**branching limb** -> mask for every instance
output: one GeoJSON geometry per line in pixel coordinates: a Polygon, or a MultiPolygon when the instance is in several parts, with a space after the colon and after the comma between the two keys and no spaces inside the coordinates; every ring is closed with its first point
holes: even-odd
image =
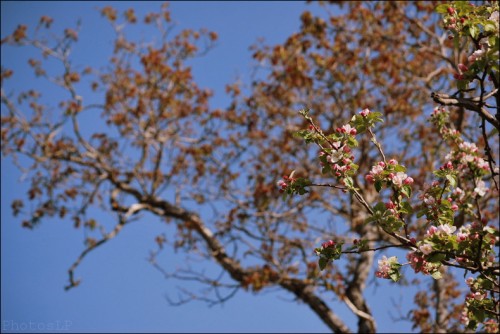
{"type": "MultiPolygon", "coordinates": [[[[489,123],[493,125],[496,129],[500,131],[500,121],[491,114],[483,107],[480,106],[477,101],[473,99],[467,98],[454,97],[447,94],[432,92],[431,97],[435,102],[440,104],[449,106],[450,105],[462,107],[477,113],[489,123]]],[[[493,92],[484,96],[490,96],[493,92]]]]}

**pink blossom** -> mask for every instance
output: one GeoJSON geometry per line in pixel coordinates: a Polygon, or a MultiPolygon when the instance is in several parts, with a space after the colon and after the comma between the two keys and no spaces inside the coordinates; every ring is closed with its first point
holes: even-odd
{"type": "Polygon", "coordinates": [[[382,278],[389,278],[389,273],[391,270],[391,264],[396,263],[397,263],[397,257],[393,256],[388,259],[386,256],[382,256],[382,259],[378,260],[378,270],[375,274],[377,277],[382,278]]]}
{"type": "Polygon", "coordinates": [[[390,159],[388,163],[391,165],[397,165],[398,164],[397,160],[393,159],[390,159]]]}
{"type": "Polygon", "coordinates": [[[459,144],[459,146],[460,150],[464,151],[468,151],[474,153],[474,152],[478,152],[478,149],[475,143],[465,142],[463,142],[459,144]]]}
{"type": "Polygon", "coordinates": [[[433,250],[432,246],[428,244],[424,244],[420,246],[419,249],[424,255],[429,255],[433,250]]]}
{"type": "Polygon", "coordinates": [[[425,237],[429,237],[435,234],[438,230],[438,228],[434,226],[430,226],[428,230],[426,232],[425,237]]]}
{"type": "Polygon", "coordinates": [[[487,19],[494,22],[498,25],[499,21],[499,11],[493,11],[495,12],[491,13],[490,17],[487,19]]]}
{"type": "Polygon", "coordinates": [[[481,158],[477,157],[476,156],[476,161],[477,167],[484,170],[488,170],[489,169],[489,165],[488,162],[481,158]]]}
{"type": "Polygon", "coordinates": [[[453,191],[453,195],[457,196],[460,201],[465,195],[464,191],[460,188],[458,187],[453,191]]]}
{"type": "Polygon", "coordinates": [[[373,175],[378,175],[383,172],[384,168],[383,167],[379,165],[374,165],[376,166],[373,166],[370,173],[373,175]]]}
{"type": "Polygon", "coordinates": [[[479,180],[474,189],[474,194],[475,192],[478,196],[482,197],[490,190],[488,189],[487,189],[484,181],[480,180],[479,180]]]}
{"type": "Polygon", "coordinates": [[[385,207],[388,209],[392,209],[396,208],[396,206],[392,201],[391,199],[389,202],[385,204],[385,207]]]}
{"type": "Polygon", "coordinates": [[[482,58],[485,53],[485,51],[481,49],[480,50],[476,50],[473,54],[471,54],[468,58],[469,63],[473,63],[477,60],[482,58]]]}
{"type": "Polygon", "coordinates": [[[435,203],[435,199],[432,197],[426,196],[424,199],[424,203],[428,205],[433,205],[435,203]]]}
{"type": "Polygon", "coordinates": [[[473,295],[474,299],[477,300],[483,300],[485,296],[484,294],[478,291],[479,292],[475,292],[473,295]]]}
{"type": "Polygon", "coordinates": [[[281,189],[285,189],[287,187],[287,183],[282,179],[281,179],[277,182],[277,186],[281,188],[281,189]]]}
{"type": "Polygon", "coordinates": [[[449,224],[445,224],[437,227],[439,233],[440,232],[441,232],[446,235],[450,235],[454,233],[456,231],[456,227],[455,226],[447,225],[449,224]]]}
{"type": "Polygon", "coordinates": [[[457,211],[459,208],[457,204],[453,204],[451,207],[451,208],[453,211],[457,211]]]}
{"type": "Polygon", "coordinates": [[[474,282],[475,278],[474,280],[474,277],[468,277],[465,281],[468,286],[471,287],[471,286],[474,282]]]}
{"type": "Polygon", "coordinates": [[[328,241],[323,243],[322,245],[323,249],[330,248],[335,246],[335,241],[331,240],[328,241]]]}
{"type": "Polygon", "coordinates": [[[406,174],[402,172],[397,172],[394,176],[393,174],[392,180],[393,184],[397,186],[402,186],[404,180],[408,177],[407,174],[406,174]]]}
{"type": "Polygon", "coordinates": [[[331,164],[335,163],[341,159],[343,155],[342,154],[342,153],[338,151],[334,151],[334,152],[326,157],[327,162],[331,163],[331,164]]]}
{"type": "Polygon", "coordinates": [[[356,129],[352,127],[348,124],[347,124],[343,126],[342,125],[341,132],[343,133],[347,133],[352,135],[356,135],[357,131],[356,129]]]}
{"type": "Polygon", "coordinates": [[[466,326],[469,324],[468,312],[467,309],[464,309],[461,314],[460,319],[460,323],[461,323],[466,326]]]}
{"type": "Polygon", "coordinates": [[[365,176],[365,180],[370,183],[374,183],[375,182],[374,178],[372,174],[368,174],[365,176]]]}
{"type": "Polygon", "coordinates": [[[464,72],[468,71],[468,67],[465,65],[461,63],[459,65],[458,63],[458,68],[463,72],[464,72]]]}
{"type": "Polygon", "coordinates": [[[403,183],[406,185],[410,185],[414,183],[414,179],[410,177],[407,177],[404,181],[403,183]]]}
{"type": "Polygon", "coordinates": [[[458,242],[463,242],[463,241],[467,240],[468,234],[467,234],[460,232],[458,233],[457,234],[457,238],[458,242]]]}
{"type": "Polygon", "coordinates": [[[366,117],[370,112],[370,110],[366,108],[367,109],[363,109],[360,113],[360,114],[362,117],[366,117]]]}

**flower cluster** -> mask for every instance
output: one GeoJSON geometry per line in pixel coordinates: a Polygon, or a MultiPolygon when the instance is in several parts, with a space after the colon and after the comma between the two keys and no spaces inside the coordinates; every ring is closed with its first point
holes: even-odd
{"type": "Polygon", "coordinates": [[[365,180],[370,183],[374,183],[377,190],[379,192],[383,183],[384,183],[388,186],[392,186],[398,189],[404,188],[404,186],[408,186],[402,191],[408,198],[411,191],[409,187],[414,183],[414,179],[410,177],[405,173],[406,169],[404,166],[398,164],[398,161],[394,159],[390,159],[387,164],[382,161],[372,167],[369,173],[365,176],[365,180]]]}
{"type": "MultiPolygon", "coordinates": [[[[495,290],[493,282],[485,278],[484,274],[477,277],[468,277],[465,281],[470,290],[465,299],[465,306],[461,313],[460,322],[466,326],[470,325],[472,319],[485,318],[484,310],[493,310],[496,308],[488,297],[488,291],[497,291],[498,293],[498,288],[495,290]]],[[[493,319],[489,319],[483,323],[485,332],[490,333],[498,333],[498,323],[493,319]]]]}
{"type": "Polygon", "coordinates": [[[481,177],[489,172],[489,164],[479,155],[479,151],[476,145],[473,143],[463,141],[458,145],[458,149],[452,151],[444,158],[449,162],[450,166],[456,166],[457,170],[462,174],[469,175],[475,177],[481,177]]]}
{"type": "Polygon", "coordinates": [[[293,171],[292,174],[290,176],[284,175],[283,178],[276,182],[279,189],[279,192],[282,193],[286,191],[288,187],[296,181],[296,180],[293,176],[293,171]]]}
{"type": "Polygon", "coordinates": [[[330,248],[335,246],[336,242],[332,240],[328,240],[330,241],[327,241],[323,243],[322,244],[323,249],[325,249],[330,248]]]}
{"type": "Polygon", "coordinates": [[[333,143],[334,148],[321,151],[319,155],[320,159],[320,164],[322,167],[324,172],[330,171],[336,178],[341,180],[352,173],[353,168],[358,168],[353,162],[354,156],[352,155],[352,151],[349,146],[345,145],[342,146],[341,142],[338,141],[333,143]]]}
{"type": "MultiPolygon", "coordinates": [[[[315,125],[299,133],[307,142],[314,142],[321,147],[319,158],[323,174],[333,175],[343,185],[368,207],[371,215],[366,219],[365,224],[375,223],[386,233],[399,238],[404,245],[412,250],[405,255],[409,265],[415,273],[430,275],[435,279],[441,279],[443,265],[459,267],[489,276],[475,284],[469,279],[467,283],[475,285],[466,299],[467,308],[462,315],[461,320],[468,328],[476,328],[479,320],[485,327],[494,329],[497,324],[493,322],[487,324],[485,315],[475,314],[480,307],[491,309],[496,308],[486,304],[496,301],[486,293],[491,290],[485,282],[493,282],[490,273],[498,268],[498,256],[494,250],[499,243],[499,231],[486,223],[493,217],[488,210],[476,214],[475,209],[490,198],[485,196],[490,191],[485,176],[491,172],[491,164],[482,157],[476,144],[462,139],[461,133],[452,128],[448,111],[442,107],[438,107],[432,112],[431,121],[438,130],[440,135],[452,148],[446,156],[443,164],[433,172],[437,179],[430,184],[425,184],[418,198],[420,203],[416,205],[411,205],[413,178],[406,174],[406,168],[395,159],[387,159],[371,128],[382,119],[380,114],[366,109],[353,116],[349,124],[336,128],[333,134],[324,135],[315,125]],[[366,132],[381,154],[383,160],[376,163],[365,176],[367,183],[372,184],[378,193],[384,188],[393,191],[388,197],[372,206],[358,193],[352,178],[356,173],[358,166],[353,163],[354,157],[352,151],[358,144],[354,136],[366,132]],[[425,215],[427,219],[428,229],[420,240],[409,237],[407,228],[409,220],[405,219],[415,211],[418,219],[425,215]],[[455,218],[457,214],[466,219],[479,220],[472,223],[467,223],[457,228],[455,218]],[[407,239],[400,236],[404,226],[407,239]]],[[[365,243],[355,239],[354,244],[350,249],[342,252],[342,243],[331,240],[324,242],[315,251],[319,258],[319,267],[322,271],[330,261],[339,259],[343,253],[363,252],[369,249],[365,243]]],[[[378,267],[375,273],[376,277],[399,281],[401,265],[396,258],[383,256],[378,262],[378,267]]],[[[292,186],[290,180],[285,178],[279,181],[278,186],[287,191],[292,186]]],[[[470,66],[459,64],[458,68],[463,74],[471,70],[470,66]]],[[[304,112],[305,118],[313,124],[311,118],[304,112]]]]}
{"type": "Polygon", "coordinates": [[[393,279],[394,281],[398,281],[400,277],[399,270],[401,266],[398,262],[396,255],[389,258],[385,257],[387,256],[382,256],[382,259],[378,260],[378,269],[375,273],[376,277],[380,278],[389,279],[393,279]]]}
{"type": "Polygon", "coordinates": [[[417,273],[421,272],[425,275],[431,274],[435,278],[441,278],[441,274],[439,271],[440,266],[441,268],[441,263],[437,262],[430,262],[426,261],[425,256],[421,253],[416,251],[408,252],[406,257],[412,269],[417,273]]]}

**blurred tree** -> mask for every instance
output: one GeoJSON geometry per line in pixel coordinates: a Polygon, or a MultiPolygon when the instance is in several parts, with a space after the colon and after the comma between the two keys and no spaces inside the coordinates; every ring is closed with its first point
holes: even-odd
{"type": "MultiPolygon", "coordinates": [[[[26,216],[22,226],[33,229],[45,217],[57,216],[72,220],[76,228],[89,230],[84,249],[69,271],[69,289],[80,284],[74,273],[85,255],[118,235],[125,226],[147,212],[176,227],[176,235],[159,235],[156,239],[158,249],[151,256],[151,263],[170,278],[197,281],[206,289],[197,294],[190,292],[178,304],[197,298],[212,303],[224,302],[240,289],[257,292],[274,287],[288,291],[311,308],[333,332],[352,331],[335,311],[335,305],[344,302],[358,319],[358,332],[376,332],[377,326],[364,292],[372,271],[375,252],[354,253],[319,272],[313,250],[326,239],[349,243],[363,239],[369,248],[396,246],[397,240],[384,233],[376,225],[364,223],[369,214],[350,194],[332,188],[329,180],[302,196],[283,200],[275,181],[297,168],[295,175],[320,182],[321,167],[317,161],[318,151],[304,145],[292,135],[309,124],[297,114],[304,105],[310,107],[320,127],[332,131],[364,107],[383,112],[386,123],[376,132],[387,156],[404,162],[418,189],[432,180],[432,171],[447,149],[425,118],[434,107],[430,94],[451,87],[451,76],[470,51],[467,44],[455,49],[442,28],[433,2],[333,2],[323,4],[326,15],[319,18],[306,11],[301,15],[301,29],[279,46],[253,45],[257,71],[247,95],[239,84],[229,84],[226,90],[234,102],[224,110],[209,108],[210,91],[197,86],[186,61],[207,51],[218,37],[214,32],[185,30],[172,37],[168,6],[139,20],[132,9],[120,14],[108,6],[101,11],[116,31],[114,50],[106,71],[89,68],[80,71],[71,63],[71,48],[78,40],[78,30],[67,29],[57,41],[40,38],[41,29],[49,29],[53,19],[44,16],[32,37],[24,24],[2,40],[2,48],[12,45],[38,48],[43,57],[29,60],[36,74],[64,90],[60,100],[50,106],[37,91],[29,89],[16,95],[4,91],[13,70],[2,66],[2,154],[18,161],[31,185],[27,197],[32,209],[24,210],[25,199],[12,202],[13,213],[26,216]],[[205,274],[202,264],[167,272],[156,258],[167,246],[186,253],[186,257],[207,259],[218,265],[223,273],[205,274]],[[124,26],[141,23],[157,26],[162,39],[158,43],[134,41],[125,35],[124,26]],[[115,215],[115,224],[91,218],[96,209],[115,215]],[[63,72],[49,72],[43,64],[48,59],[62,63],[63,72]],[[94,128],[80,128],[81,118],[91,114],[94,128]],[[86,84],[102,102],[80,94],[86,84]]],[[[402,317],[421,330],[439,332],[461,330],[459,320],[463,302],[458,282],[450,269],[443,280],[403,280],[403,286],[413,284],[422,288],[414,297],[415,307],[402,317]]],[[[450,116],[457,129],[484,149],[485,142],[477,124],[480,116],[459,105],[450,116]]],[[[369,138],[360,139],[356,164],[366,172],[378,160],[369,138]]],[[[425,233],[425,221],[411,216],[407,232],[418,239],[425,233]]],[[[361,177],[355,181],[369,203],[378,195],[361,177]]],[[[495,219],[497,205],[483,214],[486,219],[495,219]]],[[[468,217],[460,216],[455,220],[458,227],[468,217]]],[[[497,136],[492,145],[498,146],[497,136]]]]}

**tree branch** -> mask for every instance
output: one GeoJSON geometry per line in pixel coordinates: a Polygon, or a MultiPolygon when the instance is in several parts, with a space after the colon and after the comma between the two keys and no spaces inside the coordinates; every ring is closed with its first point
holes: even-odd
{"type": "MultiPolygon", "coordinates": [[[[479,114],[483,118],[491,124],[500,131],[500,121],[497,119],[484,108],[479,105],[475,99],[456,97],[451,96],[447,94],[432,92],[430,97],[437,103],[444,105],[450,105],[462,107],[475,112],[479,114]]],[[[491,96],[492,92],[486,96],[491,96]]]]}

